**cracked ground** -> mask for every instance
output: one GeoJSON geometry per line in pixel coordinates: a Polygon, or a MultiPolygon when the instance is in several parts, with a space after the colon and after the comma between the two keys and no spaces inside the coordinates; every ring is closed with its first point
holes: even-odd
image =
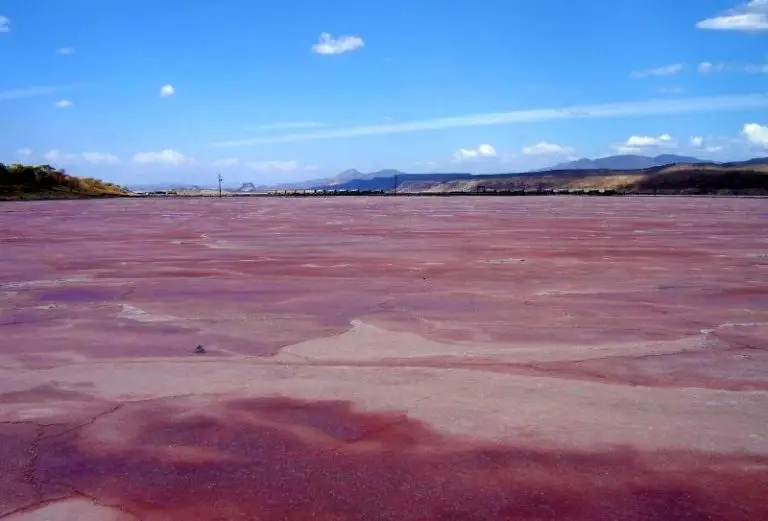
{"type": "Polygon", "coordinates": [[[0,217],[0,520],[496,520],[768,520],[768,219],[764,200],[720,198],[459,198],[379,198],[65,201],[3,204],[0,217]]]}

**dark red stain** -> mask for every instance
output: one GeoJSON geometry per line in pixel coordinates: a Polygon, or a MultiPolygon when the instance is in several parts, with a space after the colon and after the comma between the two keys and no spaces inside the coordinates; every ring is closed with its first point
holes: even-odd
{"type": "Polygon", "coordinates": [[[87,497],[103,505],[111,505],[146,521],[297,520],[488,521],[492,520],[647,521],[727,521],[768,519],[768,457],[715,455],[700,453],[643,453],[625,449],[596,453],[484,444],[445,436],[404,415],[356,412],[347,402],[303,402],[286,399],[252,399],[221,402],[213,412],[180,414],[181,409],[149,403],[128,405],[80,430],[49,432],[2,425],[0,438],[15,441],[8,461],[16,461],[0,480],[1,514],[31,505],[6,500],[21,481],[37,492],[36,501],[65,497],[87,497]],[[139,431],[127,444],[108,444],[90,435],[102,428],[101,421],[113,421],[139,431]],[[32,464],[20,462],[17,453],[35,456],[32,464]]]}

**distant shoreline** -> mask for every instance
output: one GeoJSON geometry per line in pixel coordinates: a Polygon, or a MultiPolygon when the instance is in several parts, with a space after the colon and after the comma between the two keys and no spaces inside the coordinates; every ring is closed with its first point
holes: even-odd
{"type": "MultiPolygon", "coordinates": [[[[223,193],[220,199],[247,198],[268,198],[272,199],[309,198],[358,198],[381,197],[412,198],[417,197],[426,198],[467,197],[471,198],[482,197],[588,197],[594,198],[598,197],[653,198],[659,197],[668,198],[759,199],[768,199],[768,194],[705,194],[660,193],[656,194],[638,193],[592,194],[585,193],[577,194],[566,193],[560,194],[529,193],[524,195],[496,193],[456,192],[449,193],[352,194],[276,194],[254,193],[245,194],[229,193],[223,193]]],[[[141,195],[125,195],[95,196],[71,196],[41,197],[36,195],[31,197],[0,197],[0,203],[5,202],[65,201],[85,200],[128,199],[219,199],[219,195],[197,194],[141,195]]]]}

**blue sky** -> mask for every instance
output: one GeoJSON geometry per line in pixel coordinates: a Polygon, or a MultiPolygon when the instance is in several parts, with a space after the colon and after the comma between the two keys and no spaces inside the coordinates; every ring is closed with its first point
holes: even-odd
{"type": "Polygon", "coordinates": [[[261,3],[251,0],[133,0],[129,2],[98,2],[90,0],[6,0],[0,8],[0,162],[52,163],[78,175],[91,175],[127,184],[162,182],[214,183],[217,170],[230,182],[264,183],[329,176],[348,168],[373,170],[502,172],[537,168],[573,158],[628,153],[683,153],[720,161],[768,154],[768,0],[620,0],[474,0],[389,0],[385,2],[294,0],[261,3]]]}

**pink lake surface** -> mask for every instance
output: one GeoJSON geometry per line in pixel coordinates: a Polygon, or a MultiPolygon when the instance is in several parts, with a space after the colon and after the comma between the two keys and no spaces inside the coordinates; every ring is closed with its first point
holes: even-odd
{"type": "MultiPolygon", "coordinates": [[[[390,332],[410,333],[438,345],[470,345],[505,353],[533,345],[565,356],[509,360],[489,354],[470,360],[454,351],[410,358],[401,348],[378,360],[327,359],[306,362],[319,376],[340,367],[387,372],[401,366],[432,371],[461,367],[469,390],[481,378],[517,378],[547,387],[549,382],[602,383],[608,388],[667,389],[695,402],[690,393],[720,393],[738,408],[741,399],[764,400],[768,389],[768,205],[765,199],[537,197],[144,199],[8,203],[0,204],[0,367],[32,386],[0,387],[0,404],[12,412],[0,425],[0,517],[23,514],[73,496],[113,508],[127,519],[194,520],[198,519],[587,520],[767,520],[768,451],[647,451],[628,438],[613,451],[586,452],[538,443],[480,443],[457,438],[405,413],[364,409],[353,395],[331,400],[229,395],[203,416],[177,417],[186,405],[161,397],[152,402],[101,396],[87,371],[189,359],[196,344],[205,345],[213,367],[230,359],[262,367],[292,345],[345,333],[359,321],[390,332]],[[89,429],[110,417],[136,431],[131,446],[87,442],[89,429]],[[16,418],[21,403],[38,410],[66,406],[69,417],[52,422],[16,418]],[[39,376],[76,362],[83,365],[82,382],[77,388],[39,376]],[[605,348],[606,356],[566,356],[586,348],[605,348]],[[659,352],[632,352],[631,345],[658,346],[659,352]]],[[[696,423],[694,414],[685,432],[717,427],[696,423]]],[[[488,423],[506,421],[488,408],[488,423]]],[[[753,441],[766,432],[743,432],[753,441]]]]}

